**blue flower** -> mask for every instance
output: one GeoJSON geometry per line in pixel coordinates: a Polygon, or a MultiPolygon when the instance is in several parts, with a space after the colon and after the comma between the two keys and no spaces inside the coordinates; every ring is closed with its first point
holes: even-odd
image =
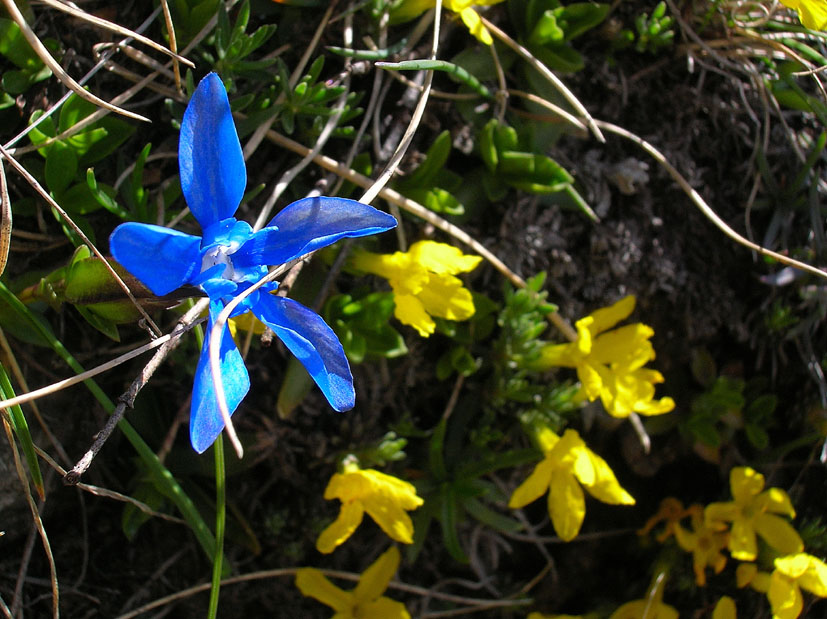
{"type": "MultiPolygon", "coordinates": [[[[394,217],[353,200],[326,197],[306,198],[288,205],[255,234],[250,225],[233,217],[247,185],[245,164],[224,86],[215,72],[201,80],[184,114],[179,140],[179,166],[181,183],[186,202],[204,232],[201,238],[163,227],[132,222],[119,225],[110,236],[110,249],[115,259],[157,295],[162,296],[186,284],[200,287],[210,299],[208,334],[216,317],[230,300],[267,274],[267,265],[280,265],[346,237],[359,237],[389,230],[398,224],[394,217]]],[[[351,372],[341,345],[331,328],[314,312],[295,301],[270,294],[278,285],[270,282],[254,292],[233,311],[234,316],[250,310],[282,340],[283,344],[300,360],[334,409],[340,412],[354,407],[355,397],[351,372]]],[[[208,448],[224,428],[210,369],[207,336],[196,369],[190,417],[190,439],[195,450],[200,453],[208,448]]],[[[231,415],[249,390],[249,378],[244,362],[226,326],[221,333],[220,372],[228,407],[231,415]]]]}

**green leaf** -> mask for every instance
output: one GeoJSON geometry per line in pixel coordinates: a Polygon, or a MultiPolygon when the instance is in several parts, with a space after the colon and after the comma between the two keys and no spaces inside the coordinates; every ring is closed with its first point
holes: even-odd
{"type": "Polygon", "coordinates": [[[114,200],[116,194],[115,189],[107,185],[98,185],[92,168],[88,168],[86,180],[90,192],[94,199],[104,208],[124,220],[129,219],[129,213],[114,200]]]}
{"type": "Polygon", "coordinates": [[[532,45],[558,44],[563,42],[565,38],[565,34],[562,28],[558,25],[557,18],[552,10],[546,10],[537,22],[528,38],[528,43],[532,45]]]}
{"type": "Polygon", "coordinates": [[[452,145],[450,131],[446,130],[439,134],[427,151],[424,160],[409,176],[398,183],[398,190],[404,193],[405,189],[424,188],[429,188],[434,184],[434,180],[439,172],[443,169],[449,157],[452,145]]]}
{"type": "Polygon", "coordinates": [[[498,153],[498,149],[494,137],[494,133],[498,124],[496,119],[490,119],[482,129],[479,134],[477,142],[481,158],[490,172],[495,172],[499,164],[498,153]]]}
{"type": "Polygon", "coordinates": [[[66,212],[72,215],[86,215],[101,209],[102,205],[92,192],[87,183],[80,183],[74,185],[63,193],[59,195],[59,203],[66,212]]]}
{"type": "Polygon", "coordinates": [[[745,434],[750,443],[758,449],[762,450],[767,448],[769,444],[769,436],[766,430],[762,427],[756,424],[750,423],[746,423],[744,427],[745,434]]]}
{"type": "Polygon", "coordinates": [[[453,558],[460,563],[468,563],[468,559],[463,549],[459,540],[457,528],[458,524],[458,512],[457,499],[450,484],[444,484],[440,490],[441,515],[440,519],[445,547],[453,558]]]}
{"type": "Polygon", "coordinates": [[[306,370],[297,359],[291,356],[288,362],[284,377],[278,394],[277,403],[277,413],[281,419],[289,419],[296,407],[298,407],[310,391],[314,384],[312,379],[306,370]]]}
{"type": "Polygon", "coordinates": [[[470,515],[482,523],[494,529],[503,533],[514,533],[522,529],[522,524],[514,519],[505,516],[491,509],[475,498],[468,498],[463,502],[463,506],[470,515]]]}
{"type": "Polygon", "coordinates": [[[603,22],[607,16],[611,8],[609,4],[602,4],[591,2],[573,3],[555,10],[558,20],[565,32],[565,41],[570,41],[603,22]]]}
{"type": "Polygon", "coordinates": [[[61,142],[56,142],[49,147],[46,155],[45,174],[46,183],[48,188],[53,195],[58,195],[68,188],[69,184],[74,180],[78,167],[78,159],[74,150],[68,146],[61,142]]]}
{"type": "MultiPolygon", "coordinates": [[[[16,405],[9,408],[9,418],[14,432],[21,446],[35,487],[41,499],[44,498],[44,484],[37,456],[26,419],[20,406],[16,405]]],[[[4,367],[0,363],[0,395],[5,399],[15,398],[15,393],[8,375],[4,367]]]]}
{"type": "Polygon", "coordinates": [[[116,342],[120,342],[119,332],[115,323],[94,313],[91,309],[79,305],[74,307],[88,323],[97,330],[116,342]]]}
{"type": "MultiPolygon", "coordinates": [[[[121,516],[121,529],[129,541],[134,541],[136,535],[140,527],[151,518],[151,515],[142,510],[132,503],[127,503],[124,507],[121,516]]],[[[157,489],[154,484],[146,482],[141,482],[131,494],[133,498],[139,501],[155,511],[160,512],[165,502],[165,497],[157,489]]]]}

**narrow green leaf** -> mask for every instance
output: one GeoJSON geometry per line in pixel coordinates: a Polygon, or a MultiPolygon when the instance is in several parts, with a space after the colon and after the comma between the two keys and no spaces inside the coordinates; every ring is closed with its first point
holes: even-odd
{"type": "MultiPolygon", "coordinates": [[[[22,449],[35,487],[41,499],[45,498],[43,480],[37,456],[25,416],[20,406],[16,405],[9,408],[9,415],[14,432],[17,437],[22,449]]],[[[0,363],[0,393],[5,400],[16,396],[8,375],[4,367],[0,363]]]]}
{"type": "Polygon", "coordinates": [[[490,90],[464,68],[458,65],[442,60],[410,60],[395,63],[383,62],[375,62],[376,67],[392,70],[432,70],[445,72],[452,76],[459,82],[467,86],[481,96],[487,99],[493,98],[490,90]]]}

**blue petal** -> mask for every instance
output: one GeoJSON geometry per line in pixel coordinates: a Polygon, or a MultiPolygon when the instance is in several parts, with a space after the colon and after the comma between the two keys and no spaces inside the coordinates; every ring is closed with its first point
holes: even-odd
{"type": "Polygon", "coordinates": [[[199,274],[201,263],[199,252],[201,239],[171,229],[153,225],[130,222],[119,225],[110,236],[110,250],[116,261],[145,285],[156,295],[165,295],[190,281],[199,274]]]}
{"type": "MultiPolygon", "coordinates": [[[[219,303],[211,303],[209,324],[196,371],[191,407],[190,426],[190,435],[192,446],[198,453],[202,453],[213,443],[224,428],[224,423],[217,402],[209,360],[209,336],[213,323],[213,317],[219,313],[224,306],[219,303]]],[[[227,404],[231,416],[247,393],[250,385],[248,373],[241,355],[236,346],[226,325],[223,330],[219,356],[220,362],[220,372],[227,404]]]]}
{"type": "Polygon", "coordinates": [[[337,336],[318,314],[291,299],[262,294],[257,304],[252,308],[255,315],[271,329],[304,366],[321,390],[332,407],[339,412],[351,409],[355,403],[355,392],[353,386],[353,381],[348,362],[337,336]]]}
{"type": "Polygon", "coordinates": [[[307,253],[326,246],[346,237],[362,237],[395,228],[397,223],[395,218],[372,207],[350,199],[325,197],[314,197],[299,200],[287,206],[271,220],[267,227],[255,234],[234,256],[234,260],[242,265],[260,264],[275,265],[282,264],[307,253]]]}
{"type": "Polygon", "coordinates": [[[246,184],[246,171],[242,151],[234,124],[225,88],[217,74],[209,73],[199,84],[184,114],[179,141],[179,167],[181,184],[187,204],[203,229],[233,216],[241,200],[246,184]]]}

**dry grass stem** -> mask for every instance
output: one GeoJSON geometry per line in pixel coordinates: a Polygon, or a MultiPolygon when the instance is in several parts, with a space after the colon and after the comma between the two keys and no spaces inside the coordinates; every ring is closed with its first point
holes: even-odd
{"type": "MultiPolygon", "coordinates": [[[[40,0],[45,4],[50,7],[61,11],[99,27],[123,36],[131,38],[147,46],[173,58],[176,64],[180,62],[194,69],[195,63],[177,54],[175,49],[174,35],[170,36],[172,50],[134,31],[84,11],[76,7],[57,0],[40,0]]],[[[168,9],[166,0],[162,0],[161,4],[167,17],[168,9]]]]}
{"type": "Polygon", "coordinates": [[[18,26],[34,51],[43,62],[64,85],[80,97],[95,105],[130,118],[146,122],[151,122],[147,118],[119,107],[101,99],[86,90],[71,77],[51,55],[49,51],[28,25],[24,17],[16,5],[15,0],[2,0],[12,19],[18,26]]]}
{"type": "Polygon", "coordinates": [[[598,141],[605,143],[605,139],[599,129],[594,120],[584,106],[555,74],[536,58],[524,47],[518,43],[507,34],[485,18],[480,16],[482,23],[496,36],[525,60],[554,86],[582,117],[598,141]]]}
{"type": "MultiPolygon", "coordinates": [[[[49,565],[51,590],[52,594],[52,615],[55,619],[59,618],[59,589],[55,562],[48,536],[33,497],[31,493],[27,475],[14,439],[7,412],[1,413],[4,428],[12,453],[17,475],[23,488],[23,493],[28,504],[34,525],[41,539],[47,561],[49,565]]],[[[16,605],[13,600],[13,607],[16,605]]]]}

